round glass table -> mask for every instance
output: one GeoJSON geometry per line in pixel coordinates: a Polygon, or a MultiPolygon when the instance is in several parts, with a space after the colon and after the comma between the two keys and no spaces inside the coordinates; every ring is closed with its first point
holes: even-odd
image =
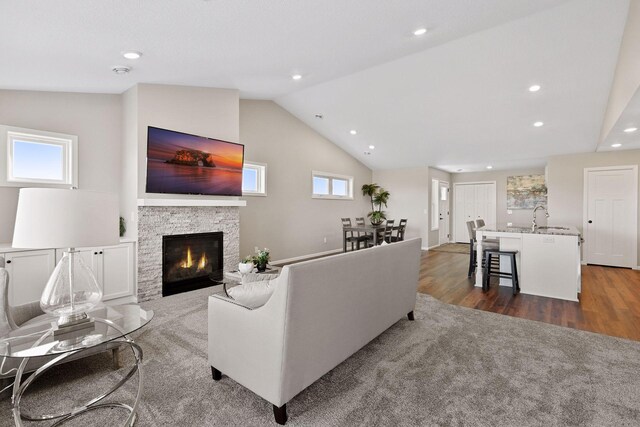
{"type": "Polygon", "coordinates": [[[91,326],[62,335],[54,334],[57,318],[49,315],[43,315],[28,322],[0,339],[0,372],[7,372],[6,365],[17,365],[12,397],[12,411],[16,426],[22,426],[22,420],[34,421],[57,420],[53,425],[58,425],[78,415],[97,408],[113,407],[126,409],[129,414],[124,426],[131,426],[135,423],[138,406],[142,391],[142,372],[141,365],[143,354],[142,350],[129,335],[149,323],[154,315],[153,311],[144,310],[136,303],[116,306],[97,306],[86,314],[93,320],[91,326]],[[79,353],[104,351],[108,349],[126,345],[131,349],[135,362],[133,366],[118,383],[105,393],[90,400],[83,405],[66,412],[42,415],[27,414],[21,410],[20,405],[22,397],[30,385],[46,371],[79,353]],[[137,372],[138,381],[136,397],[132,405],[114,402],[99,403],[105,398],[124,385],[137,372]],[[28,378],[23,378],[28,362],[33,359],[40,366],[28,378]]]}

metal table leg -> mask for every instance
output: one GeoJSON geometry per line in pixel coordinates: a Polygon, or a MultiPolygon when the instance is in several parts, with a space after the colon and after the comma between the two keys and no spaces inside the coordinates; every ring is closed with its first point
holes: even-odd
{"type": "MultiPolygon", "coordinates": [[[[135,359],[135,364],[127,374],[114,386],[107,392],[68,412],[42,415],[33,415],[22,412],[20,408],[21,399],[28,388],[34,381],[49,369],[71,356],[89,348],[64,353],[50,361],[38,369],[23,382],[22,377],[30,358],[23,359],[18,369],[14,383],[12,401],[12,409],[15,425],[19,427],[23,426],[22,420],[39,421],[58,419],[52,426],[57,426],[81,414],[94,409],[110,407],[115,408],[122,408],[128,411],[129,415],[124,425],[129,427],[134,425],[137,415],[137,409],[142,392],[143,378],[141,364],[143,357],[142,349],[130,338],[124,333],[122,337],[102,344],[113,343],[119,343],[130,346],[135,359]],[[138,388],[135,400],[132,406],[122,403],[113,402],[103,403],[99,402],[123,386],[137,371],[138,375],[138,388]]],[[[96,322],[105,323],[123,333],[122,329],[109,320],[95,318],[96,322]]],[[[48,335],[47,333],[42,339],[48,335]]]]}

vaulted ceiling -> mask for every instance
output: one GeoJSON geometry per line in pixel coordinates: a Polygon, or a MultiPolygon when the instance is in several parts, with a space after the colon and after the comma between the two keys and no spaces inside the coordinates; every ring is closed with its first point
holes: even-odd
{"type": "Polygon", "coordinates": [[[119,93],[140,82],[238,88],[243,98],[272,99],[373,169],[434,165],[451,171],[481,169],[490,164],[497,168],[538,165],[549,155],[595,150],[611,85],[628,9],[628,0],[404,0],[400,2],[361,0],[289,0],[257,2],[232,0],[114,0],[0,1],[0,49],[3,65],[0,69],[0,88],[15,89],[119,93]],[[144,53],[139,60],[125,60],[120,54],[127,49],[144,53]],[[112,65],[131,65],[132,71],[125,75],[115,75],[112,65]],[[423,36],[413,36],[414,29],[428,28],[423,36]],[[542,88],[533,94],[526,89],[536,83],[542,88]],[[534,121],[544,121],[543,127],[532,127],[534,121]],[[299,81],[291,80],[293,73],[303,76],[299,81]]]}

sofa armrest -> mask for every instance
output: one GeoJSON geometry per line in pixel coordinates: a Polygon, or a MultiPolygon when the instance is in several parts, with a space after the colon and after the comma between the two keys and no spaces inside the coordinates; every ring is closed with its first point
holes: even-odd
{"type": "Polygon", "coordinates": [[[285,311],[283,305],[286,301],[286,289],[277,289],[265,305],[255,309],[251,309],[221,295],[210,296],[208,303],[208,349],[210,365],[278,407],[287,402],[281,402],[281,375],[283,355],[284,325],[285,311]]]}

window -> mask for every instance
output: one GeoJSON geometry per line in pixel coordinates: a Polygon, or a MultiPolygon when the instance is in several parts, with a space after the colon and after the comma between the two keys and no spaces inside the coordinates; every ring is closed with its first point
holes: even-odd
{"type": "Polygon", "coordinates": [[[77,136],[4,126],[0,126],[0,137],[2,157],[6,154],[6,175],[2,177],[2,185],[24,187],[45,185],[55,187],[77,187],[77,136]]]}
{"type": "Polygon", "coordinates": [[[439,181],[435,179],[432,179],[431,198],[431,230],[439,230],[439,181]]]}
{"type": "Polygon", "coordinates": [[[312,171],[312,197],[315,198],[340,199],[353,199],[353,177],[322,172],[312,171]]]}
{"type": "Polygon", "coordinates": [[[266,196],[266,169],[267,165],[259,163],[245,161],[243,169],[242,188],[243,195],[266,196]]]}

